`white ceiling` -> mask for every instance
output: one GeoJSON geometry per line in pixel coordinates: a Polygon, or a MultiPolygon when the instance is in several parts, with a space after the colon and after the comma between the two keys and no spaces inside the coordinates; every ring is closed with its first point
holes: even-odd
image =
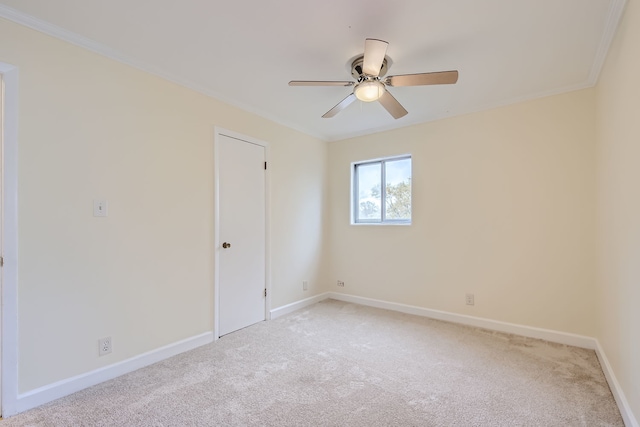
{"type": "Polygon", "coordinates": [[[626,0],[323,0],[226,1],[216,0],[0,0],[0,15],[159,75],[280,123],[325,140],[336,140],[438,119],[594,85],[626,0]],[[356,102],[332,119],[321,119],[322,115],[352,91],[351,87],[288,87],[288,80],[350,80],[349,60],[362,53],[366,37],[382,39],[390,42],[387,54],[393,62],[387,75],[392,75],[458,69],[461,77],[456,85],[390,88],[391,92],[410,113],[396,121],[377,103],[356,102]]]}

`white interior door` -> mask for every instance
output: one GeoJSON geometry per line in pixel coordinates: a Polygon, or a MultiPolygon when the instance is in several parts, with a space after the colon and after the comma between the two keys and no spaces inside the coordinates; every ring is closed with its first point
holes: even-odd
{"type": "Polygon", "coordinates": [[[266,316],[266,213],[265,182],[266,178],[265,163],[266,154],[263,146],[225,135],[219,134],[217,139],[218,191],[218,276],[218,334],[221,336],[264,320],[266,316]]]}

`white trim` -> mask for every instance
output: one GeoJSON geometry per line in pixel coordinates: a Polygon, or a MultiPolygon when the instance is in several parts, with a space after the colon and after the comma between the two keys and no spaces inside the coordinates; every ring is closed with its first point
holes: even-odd
{"type": "Polygon", "coordinates": [[[271,311],[272,318],[280,317],[302,308],[327,299],[332,299],[367,306],[451,322],[495,331],[508,333],[567,345],[596,350],[596,340],[591,337],[557,331],[510,323],[483,318],[459,314],[409,305],[391,302],[335,292],[327,292],[322,294],[279,307],[271,311]]]}
{"type": "MultiPolygon", "coordinates": [[[[265,153],[265,160],[269,166],[270,152],[269,145],[267,142],[216,126],[214,130],[214,232],[214,316],[213,332],[215,341],[219,338],[219,262],[219,249],[221,246],[219,216],[220,210],[219,203],[219,157],[218,153],[219,137],[222,135],[246,142],[264,147],[265,153]]],[[[271,206],[270,175],[271,168],[267,167],[265,174],[265,287],[267,290],[267,295],[265,299],[265,320],[271,319],[271,296],[272,292],[271,279],[271,218],[270,214],[271,206]]]]}
{"type": "Polygon", "coordinates": [[[2,350],[1,357],[2,416],[8,416],[16,413],[16,406],[18,387],[18,323],[17,308],[18,246],[18,71],[16,67],[0,62],[0,72],[4,86],[4,111],[2,171],[3,194],[2,243],[4,262],[2,269],[2,350]]]}
{"type": "Polygon", "coordinates": [[[95,41],[4,5],[0,3],[0,16],[14,22],[133,67],[177,84],[287,127],[328,142],[338,141],[381,132],[435,121],[443,119],[492,109],[527,101],[587,88],[592,87],[596,84],[621,18],[626,4],[626,0],[612,0],[602,37],[588,77],[584,82],[514,98],[457,111],[453,111],[435,116],[427,120],[418,119],[414,120],[403,120],[399,123],[373,128],[367,130],[351,132],[336,136],[325,135],[302,127],[297,124],[275,116],[267,112],[233,100],[192,81],[172,75],[159,68],[133,58],[95,41]]]}
{"type": "Polygon", "coordinates": [[[627,0],[612,0],[610,5],[604,30],[587,80],[583,82],[530,94],[519,96],[455,111],[443,112],[426,120],[419,118],[411,119],[407,117],[400,122],[342,134],[338,137],[325,138],[327,142],[334,142],[411,126],[423,124],[445,119],[494,109],[547,97],[553,96],[589,88],[596,85],[603,67],[610,47],[616,33],[626,5],[627,0]]]}
{"type": "Polygon", "coordinates": [[[326,136],[303,128],[295,123],[275,116],[267,111],[261,110],[222,95],[202,85],[187,79],[175,76],[158,67],[126,55],[119,51],[86,37],[4,5],[0,3],[0,17],[77,46],[148,73],[223,102],[243,110],[302,133],[324,140],[326,136]]]}
{"type": "Polygon", "coordinates": [[[597,339],[585,336],[557,331],[498,321],[408,305],[334,292],[327,292],[322,294],[286,305],[272,310],[272,318],[280,317],[326,299],[331,299],[415,315],[492,330],[568,345],[594,350],[599,360],[606,379],[619,409],[624,422],[627,427],[640,427],[637,421],[600,343],[597,339]]]}
{"type": "Polygon", "coordinates": [[[298,310],[317,303],[329,298],[329,293],[324,293],[319,295],[314,296],[301,300],[279,307],[270,311],[270,316],[272,320],[286,315],[298,310]]]}
{"type": "Polygon", "coordinates": [[[214,182],[214,204],[213,219],[214,225],[213,229],[214,267],[213,300],[213,326],[214,340],[219,339],[219,310],[218,306],[219,298],[219,282],[220,278],[218,267],[220,263],[219,259],[220,235],[220,227],[218,219],[220,214],[219,199],[219,160],[218,145],[219,131],[216,127],[214,130],[213,152],[214,182]]]}
{"type": "Polygon", "coordinates": [[[599,341],[595,339],[596,343],[596,354],[615,400],[617,404],[626,427],[640,427],[640,425],[634,416],[623,391],[619,384],[612,368],[599,341]]]}
{"type": "Polygon", "coordinates": [[[338,300],[410,314],[476,327],[554,342],[589,349],[595,349],[596,344],[594,338],[580,335],[522,325],[465,315],[397,303],[390,302],[334,292],[330,292],[327,297],[338,300]]]}
{"type": "Polygon", "coordinates": [[[158,362],[182,353],[213,342],[213,332],[207,332],[202,334],[173,343],[114,364],[44,386],[19,395],[16,407],[16,413],[25,411],[103,382],[158,362]]]}
{"type": "Polygon", "coordinates": [[[598,82],[599,76],[606,60],[609,49],[614,38],[625,8],[627,0],[615,0],[611,2],[604,31],[601,39],[593,62],[591,71],[588,80],[591,85],[595,86],[598,82]]]}

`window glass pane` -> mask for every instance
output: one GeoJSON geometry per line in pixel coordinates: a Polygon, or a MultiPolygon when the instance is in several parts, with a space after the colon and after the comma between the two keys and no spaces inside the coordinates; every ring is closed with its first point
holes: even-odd
{"type": "Polygon", "coordinates": [[[357,212],[357,216],[356,221],[381,221],[381,163],[369,164],[360,165],[356,166],[357,186],[356,192],[357,212]]]}
{"type": "Polygon", "coordinates": [[[391,160],[387,161],[385,167],[386,194],[385,201],[385,219],[392,220],[411,220],[411,159],[409,159],[391,160]]]}

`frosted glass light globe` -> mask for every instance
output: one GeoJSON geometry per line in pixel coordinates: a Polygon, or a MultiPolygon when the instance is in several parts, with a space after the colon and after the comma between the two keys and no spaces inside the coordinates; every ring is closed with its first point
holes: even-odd
{"type": "Polygon", "coordinates": [[[378,80],[366,80],[356,85],[354,89],[354,93],[356,97],[360,100],[364,102],[371,102],[379,99],[383,94],[386,89],[383,83],[378,80]]]}

